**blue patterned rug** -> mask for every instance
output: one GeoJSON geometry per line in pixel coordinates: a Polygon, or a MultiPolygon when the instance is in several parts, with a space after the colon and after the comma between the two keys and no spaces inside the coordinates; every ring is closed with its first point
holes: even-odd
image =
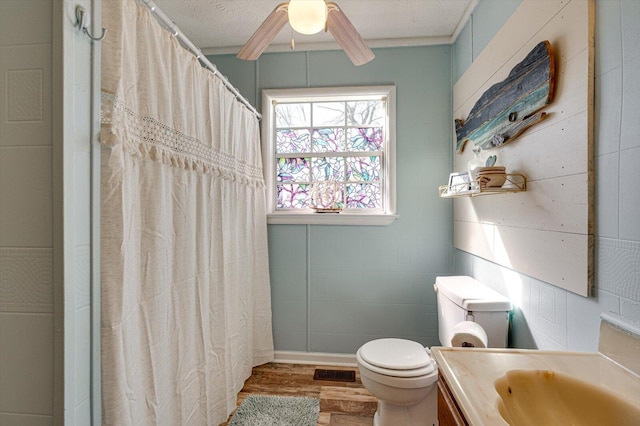
{"type": "Polygon", "coordinates": [[[288,397],[256,395],[249,395],[241,404],[229,422],[227,426],[316,426],[319,413],[319,401],[317,398],[305,397],[288,397]]]}

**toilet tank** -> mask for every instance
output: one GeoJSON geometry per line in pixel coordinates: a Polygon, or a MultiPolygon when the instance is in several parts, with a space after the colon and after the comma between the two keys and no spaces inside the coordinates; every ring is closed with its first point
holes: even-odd
{"type": "Polygon", "coordinates": [[[451,276],[447,277],[437,277],[434,287],[437,293],[439,332],[439,340],[443,346],[451,346],[454,325],[462,321],[474,321],[484,328],[488,339],[488,347],[501,348],[507,347],[509,319],[509,312],[512,308],[512,304],[507,298],[471,277],[465,276],[451,276]]]}

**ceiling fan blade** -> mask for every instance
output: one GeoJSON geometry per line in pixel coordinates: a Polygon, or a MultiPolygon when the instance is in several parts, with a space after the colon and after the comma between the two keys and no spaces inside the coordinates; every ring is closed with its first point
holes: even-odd
{"type": "Polygon", "coordinates": [[[245,60],[255,60],[258,58],[288,21],[287,6],[286,2],[278,5],[268,16],[238,53],[237,58],[245,60]]]}
{"type": "Polygon", "coordinates": [[[358,32],[336,3],[330,2],[326,2],[329,9],[327,20],[327,29],[332,35],[343,50],[353,63],[356,66],[362,65],[374,59],[375,55],[366,44],[358,32]]]}

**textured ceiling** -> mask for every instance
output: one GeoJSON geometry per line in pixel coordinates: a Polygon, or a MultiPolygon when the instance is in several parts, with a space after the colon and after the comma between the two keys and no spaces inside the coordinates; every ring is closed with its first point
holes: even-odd
{"type": "MultiPolygon", "coordinates": [[[[416,45],[449,42],[461,28],[478,0],[334,0],[341,8],[356,28],[371,47],[399,45],[416,45]]],[[[261,23],[280,2],[279,0],[153,0],[166,13],[192,42],[206,53],[235,53],[249,38],[261,23]]],[[[295,33],[294,37],[298,48],[332,48],[333,40],[329,34],[322,32],[316,35],[306,36],[295,33]]],[[[289,45],[292,34],[291,29],[287,24],[277,36],[269,50],[280,50],[289,45]]]]}

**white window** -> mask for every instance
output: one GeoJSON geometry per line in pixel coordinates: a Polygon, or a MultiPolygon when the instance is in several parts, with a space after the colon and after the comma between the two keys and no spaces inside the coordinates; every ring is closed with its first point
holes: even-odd
{"type": "Polygon", "coordinates": [[[374,86],[369,87],[326,88],[263,90],[263,117],[262,130],[263,158],[267,192],[268,224],[316,224],[387,225],[397,218],[395,210],[395,86],[374,86]]]}

